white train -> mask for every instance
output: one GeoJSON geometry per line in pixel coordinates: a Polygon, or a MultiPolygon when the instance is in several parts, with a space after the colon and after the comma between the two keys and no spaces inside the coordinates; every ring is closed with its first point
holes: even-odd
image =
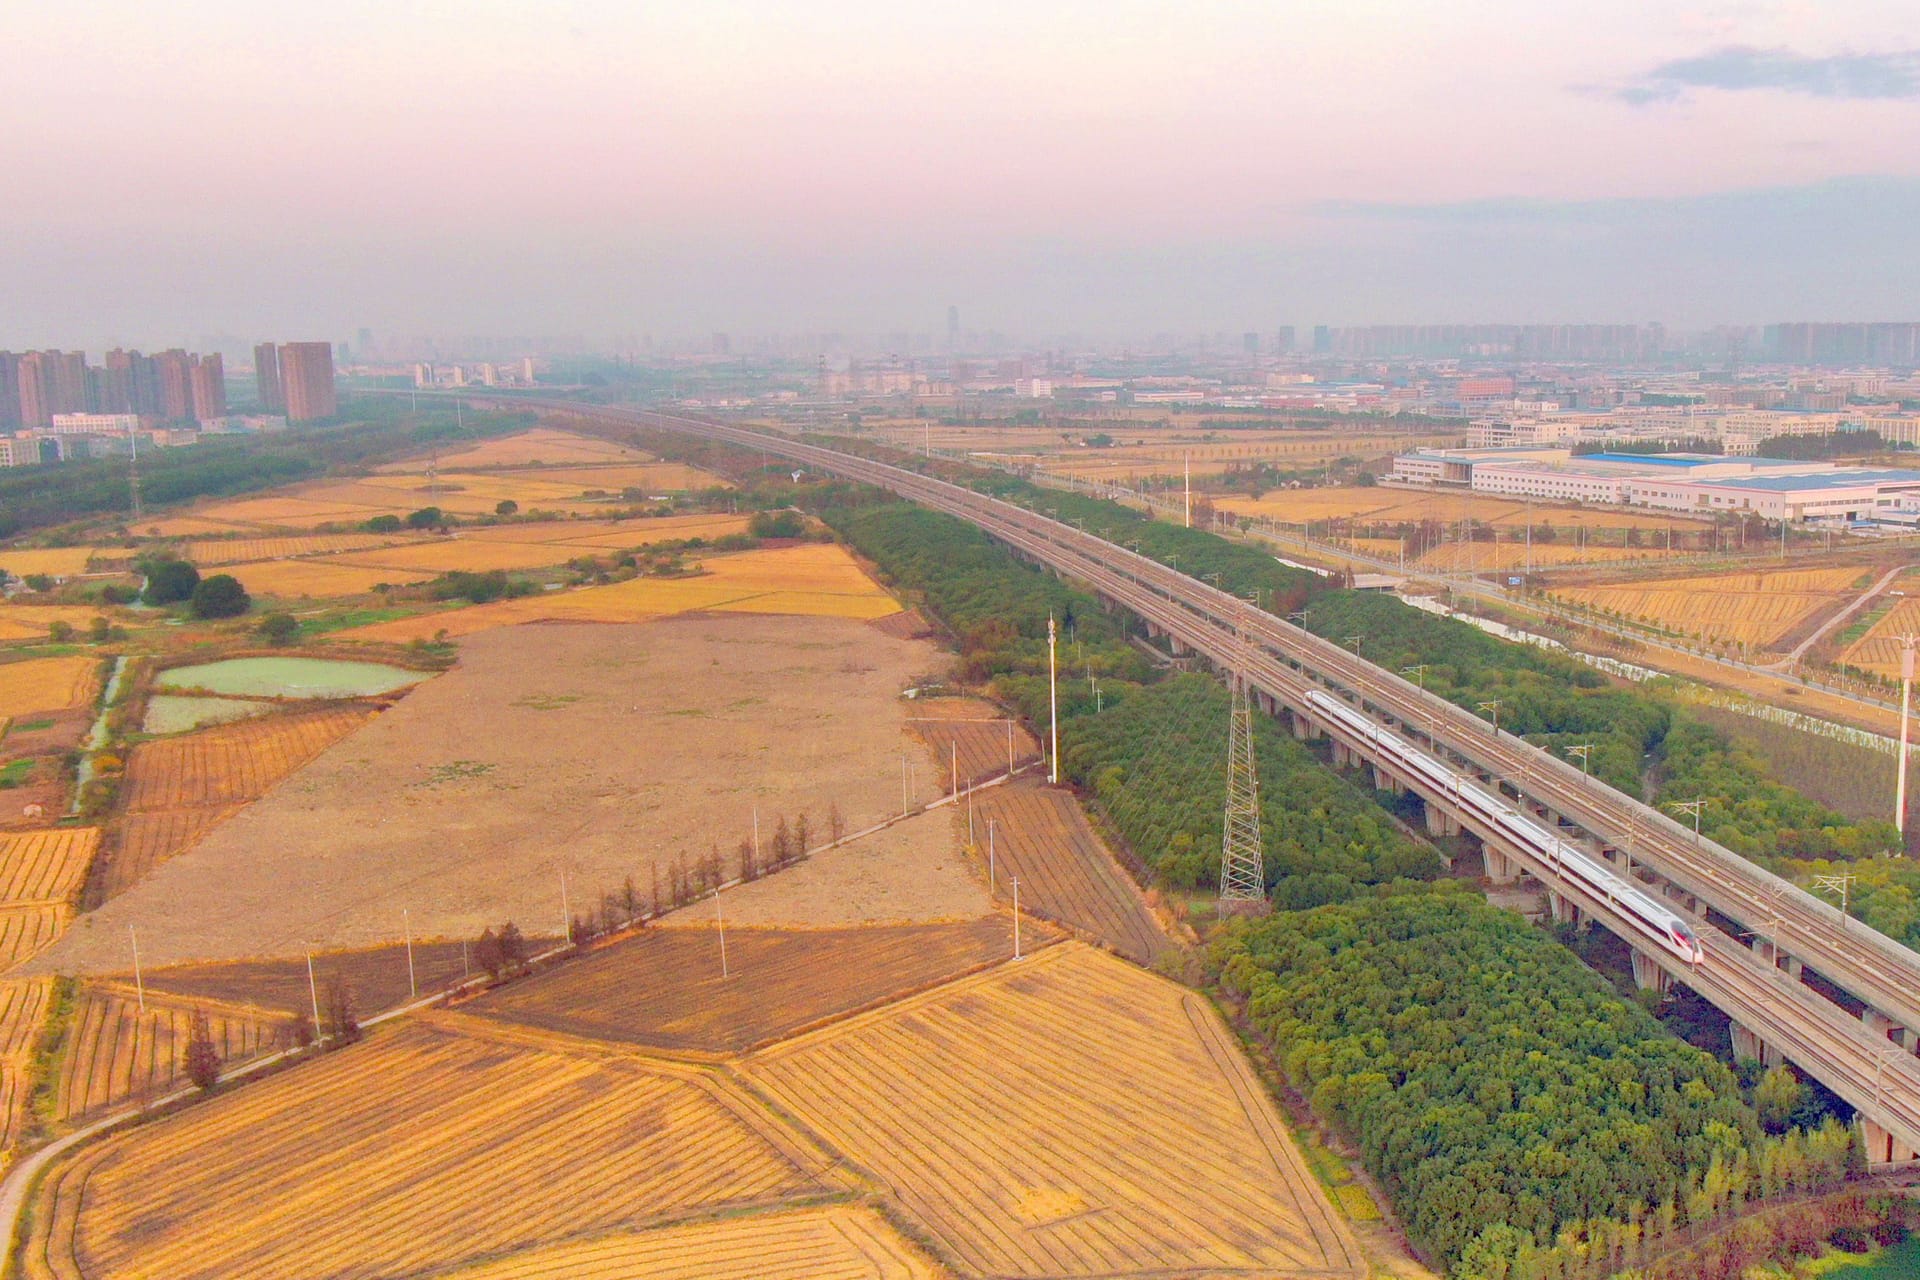
{"type": "Polygon", "coordinates": [[[1314,689],[1305,696],[1314,709],[1374,745],[1379,757],[1421,780],[1425,790],[1439,793],[1546,864],[1579,881],[1610,902],[1647,941],[1689,964],[1700,965],[1705,959],[1704,949],[1691,923],[1643,889],[1569,843],[1555,831],[1517,810],[1505,797],[1485,789],[1331,695],[1314,689]]]}

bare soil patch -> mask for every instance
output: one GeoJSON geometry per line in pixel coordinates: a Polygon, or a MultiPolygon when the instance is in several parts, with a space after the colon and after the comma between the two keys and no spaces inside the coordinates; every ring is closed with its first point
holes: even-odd
{"type": "MultiPolygon", "coordinates": [[[[328,750],[190,849],[79,922],[37,968],[95,974],[127,968],[127,926],[136,925],[147,964],[303,956],[308,949],[355,949],[399,941],[406,909],[416,939],[471,937],[510,918],[529,934],[560,931],[563,871],[577,907],[633,878],[645,887],[655,866],[735,848],[758,805],[764,829],[778,815],[809,813],[818,832],[835,804],[853,831],[898,811],[901,751],[916,753],[924,782],[932,762],[906,738],[904,690],[948,662],[931,644],[889,638],[852,619],[744,616],[671,619],[648,625],[564,624],[506,628],[467,638],[459,664],[328,750]]],[[[934,876],[947,863],[971,886],[947,816],[898,825],[873,840],[887,859],[934,876]]],[[[969,909],[944,914],[977,916],[987,908],[977,885],[969,909]]],[[[825,857],[785,876],[819,876],[825,857]]],[[[777,876],[753,886],[777,899],[777,876]]],[[[835,852],[852,861],[872,852],[855,847],[835,852]]]]}
{"type": "Polygon", "coordinates": [[[718,929],[655,929],[528,980],[503,987],[463,1006],[463,1011],[573,1035],[695,1053],[737,1053],[771,1042],[833,1017],[843,1016],[965,974],[1011,955],[1011,917],[997,914],[958,924],[807,930],[728,927],[725,931],[727,976],[722,976],[718,929]]]}

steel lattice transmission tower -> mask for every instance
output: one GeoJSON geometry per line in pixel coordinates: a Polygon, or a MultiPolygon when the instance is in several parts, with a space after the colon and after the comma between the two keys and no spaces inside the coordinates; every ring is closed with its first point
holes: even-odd
{"type": "Polygon", "coordinates": [[[1224,817],[1219,908],[1223,914],[1256,912],[1266,909],[1260,811],[1253,738],[1251,700],[1245,680],[1237,674],[1232,679],[1232,700],[1230,713],[1227,798],[1224,817]]]}

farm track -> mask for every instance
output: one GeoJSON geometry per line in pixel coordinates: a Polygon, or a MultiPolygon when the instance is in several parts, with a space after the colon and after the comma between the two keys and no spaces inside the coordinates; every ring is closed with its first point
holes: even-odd
{"type": "Polygon", "coordinates": [[[743,1063],[742,1072],[833,1145],[882,1179],[901,1208],[973,1272],[1002,1278],[1253,1273],[1328,1277],[1365,1275],[1361,1252],[1290,1144],[1257,1080],[1201,997],[1085,946],[1067,942],[1030,958],[779,1045],[743,1063]]]}
{"type": "Polygon", "coordinates": [[[1010,877],[1019,877],[1022,908],[1096,938],[1121,955],[1140,964],[1150,964],[1170,943],[1136,886],[1090,826],[1072,795],[1031,781],[1021,781],[982,795],[976,804],[976,846],[984,869],[988,837],[983,824],[994,819],[994,889],[997,899],[1010,899],[1010,877]]]}
{"type": "Polygon", "coordinates": [[[803,1147],[752,1112],[712,1076],[563,1051],[510,1045],[416,1023],[156,1124],[108,1138],[55,1168],[41,1187],[25,1264],[28,1277],[146,1277],[193,1280],[246,1276],[256,1280],[373,1280],[518,1251],[555,1239],[641,1227],[721,1210],[762,1206],[829,1191],[823,1160],[796,1161],[803,1147]]]}
{"type": "Polygon", "coordinates": [[[504,987],[463,1006],[463,1011],[507,1023],[672,1052],[717,1055],[742,1051],[976,970],[1012,954],[1012,930],[1008,917],[993,915],[959,924],[884,926],[832,929],[728,928],[726,940],[730,977],[720,977],[719,939],[711,928],[651,929],[532,980],[504,987]]]}

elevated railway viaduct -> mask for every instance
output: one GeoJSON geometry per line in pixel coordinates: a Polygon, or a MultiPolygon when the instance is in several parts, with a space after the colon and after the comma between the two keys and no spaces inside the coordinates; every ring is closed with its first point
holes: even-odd
{"type": "Polygon", "coordinates": [[[1857,1108],[1874,1163],[1913,1161],[1920,1146],[1920,955],[1842,916],[1837,909],[1576,768],[1333,643],[1199,580],[1045,515],[907,470],[769,431],[648,411],[518,398],[503,403],[567,414],[601,430],[643,427],[721,441],[882,488],[974,524],[1020,553],[1140,617],[1152,633],[1246,677],[1267,712],[1285,718],[1299,737],[1329,737],[1337,760],[1370,766],[1382,786],[1416,791],[1435,834],[1469,833],[1482,843],[1491,878],[1508,882],[1524,872],[1544,885],[1558,919],[1591,919],[1631,942],[1637,932],[1612,901],[1471,814],[1442,788],[1404,775],[1363,733],[1315,711],[1306,695],[1322,689],[1458,773],[1496,791],[1562,837],[1696,918],[1706,960],[1697,966],[1636,942],[1633,969],[1643,986],[1682,981],[1730,1016],[1738,1053],[1767,1061],[1789,1060],[1857,1108]]]}

